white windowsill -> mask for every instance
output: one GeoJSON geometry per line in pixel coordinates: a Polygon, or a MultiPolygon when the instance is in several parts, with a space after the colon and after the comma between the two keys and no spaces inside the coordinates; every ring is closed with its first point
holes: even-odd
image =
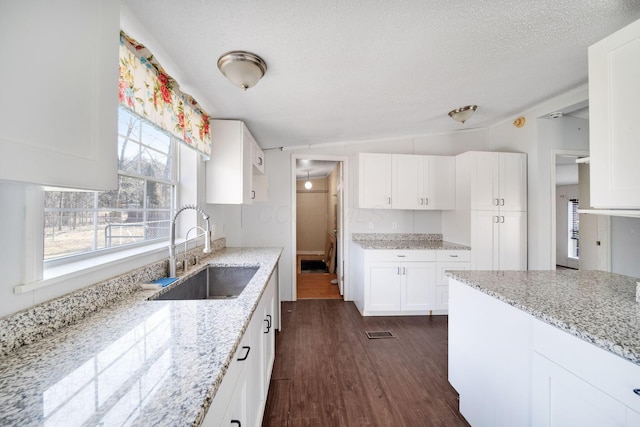
{"type": "MultiPolygon", "coordinates": [[[[43,272],[43,279],[35,282],[14,286],[13,290],[15,294],[21,294],[36,290],[93,272],[112,268],[126,263],[129,264],[135,263],[135,259],[141,259],[145,257],[157,257],[156,261],[161,260],[165,255],[168,259],[168,242],[157,243],[96,256],[45,268],[43,272]]],[[[181,244],[185,241],[182,239],[175,244],[181,244]]],[[[130,269],[138,268],[137,266],[130,269]]]]}

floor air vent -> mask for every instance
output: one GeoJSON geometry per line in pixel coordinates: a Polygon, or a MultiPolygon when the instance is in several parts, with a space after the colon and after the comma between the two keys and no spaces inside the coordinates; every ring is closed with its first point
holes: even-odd
{"type": "Polygon", "coordinates": [[[389,331],[366,331],[365,333],[369,339],[376,339],[391,338],[395,338],[395,336],[389,331]]]}

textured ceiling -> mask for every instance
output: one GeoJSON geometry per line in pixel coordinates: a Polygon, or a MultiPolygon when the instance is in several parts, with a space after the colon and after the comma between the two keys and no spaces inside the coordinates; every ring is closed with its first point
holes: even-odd
{"type": "Polygon", "coordinates": [[[155,39],[138,41],[160,47],[175,62],[178,82],[186,88],[193,88],[194,95],[214,118],[243,119],[263,148],[452,131],[463,127],[446,116],[451,109],[468,104],[478,104],[478,110],[464,128],[486,127],[520,112],[546,99],[587,82],[587,46],[640,17],[640,0],[532,0],[528,1],[484,0],[467,1],[415,0],[297,0],[293,1],[163,0],[123,0],[126,13],[133,14],[155,39]],[[231,50],[248,50],[262,57],[268,65],[267,73],[257,86],[244,92],[227,81],[217,69],[216,62],[220,55],[231,50]]]}

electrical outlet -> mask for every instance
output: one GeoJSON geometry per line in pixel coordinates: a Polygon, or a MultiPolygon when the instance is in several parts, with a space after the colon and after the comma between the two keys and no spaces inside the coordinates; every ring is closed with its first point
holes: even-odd
{"type": "Polygon", "coordinates": [[[373,222],[370,222],[368,223],[369,229],[374,229],[374,224],[373,222]]]}
{"type": "Polygon", "coordinates": [[[397,230],[398,226],[397,222],[392,222],[392,228],[393,230],[397,230]]]}

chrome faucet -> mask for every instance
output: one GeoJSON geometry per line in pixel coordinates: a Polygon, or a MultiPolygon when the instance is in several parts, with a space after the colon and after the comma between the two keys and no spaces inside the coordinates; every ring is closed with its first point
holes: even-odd
{"type": "Polygon", "coordinates": [[[194,205],[185,205],[178,210],[171,221],[170,230],[169,257],[169,277],[176,277],[176,248],[175,239],[176,229],[175,231],[176,224],[176,220],[179,214],[185,210],[195,210],[200,213],[203,218],[206,222],[206,227],[204,231],[205,243],[203,253],[211,253],[211,231],[209,217],[202,209],[194,205]]]}

